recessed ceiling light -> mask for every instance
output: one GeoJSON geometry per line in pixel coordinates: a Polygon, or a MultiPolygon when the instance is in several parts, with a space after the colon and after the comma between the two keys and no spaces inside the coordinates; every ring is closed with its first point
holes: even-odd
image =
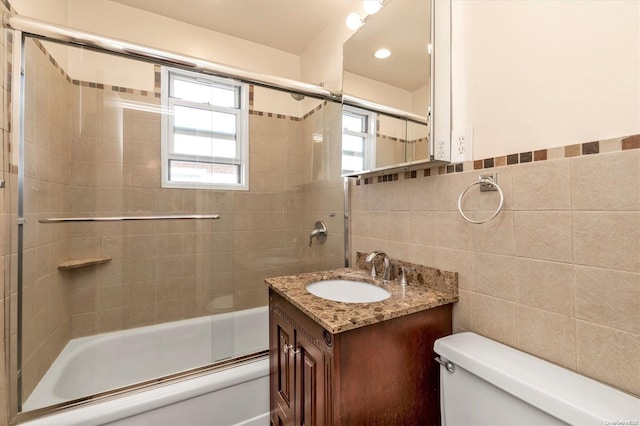
{"type": "Polygon", "coordinates": [[[384,48],[377,50],[374,54],[375,57],[379,59],[383,59],[388,58],[391,54],[391,53],[388,49],[384,48]]]}

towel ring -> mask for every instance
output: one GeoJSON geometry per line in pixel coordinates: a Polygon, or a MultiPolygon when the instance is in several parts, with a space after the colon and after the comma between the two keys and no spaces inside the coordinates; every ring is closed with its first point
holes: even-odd
{"type": "Polygon", "coordinates": [[[464,219],[469,222],[473,224],[481,224],[486,222],[492,219],[497,216],[502,209],[504,200],[504,195],[502,190],[495,181],[489,178],[485,178],[481,176],[478,180],[472,183],[466,187],[458,197],[457,206],[459,212],[464,219]],[[497,209],[491,216],[486,219],[482,220],[473,220],[469,218],[463,213],[461,204],[463,196],[469,189],[475,185],[480,185],[482,184],[487,184],[492,186],[498,191],[500,198],[499,204],[497,209]]]}

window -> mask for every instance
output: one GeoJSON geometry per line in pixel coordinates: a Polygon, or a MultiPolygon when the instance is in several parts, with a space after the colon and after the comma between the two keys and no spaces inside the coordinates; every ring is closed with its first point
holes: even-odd
{"type": "Polygon", "coordinates": [[[375,168],[375,145],[376,113],[346,105],[343,107],[342,122],[343,131],[342,136],[342,173],[343,175],[375,168]]]}
{"type": "Polygon", "coordinates": [[[163,115],[162,148],[162,161],[163,187],[230,189],[248,189],[248,86],[240,82],[163,67],[162,76],[162,104],[170,113],[163,115]]]}

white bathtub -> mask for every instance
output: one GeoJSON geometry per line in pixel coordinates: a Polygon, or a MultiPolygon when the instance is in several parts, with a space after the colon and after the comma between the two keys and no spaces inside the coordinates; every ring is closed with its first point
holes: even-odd
{"type": "MultiPolygon", "coordinates": [[[[168,323],[71,340],[23,405],[23,412],[160,377],[219,361],[268,349],[268,307],[262,307],[243,311],[168,323]]],[[[231,368],[110,400],[64,411],[26,423],[31,425],[72,424],[116,424],[193,425],[269,424],[268,358],[265,357],[231,368]]]]}

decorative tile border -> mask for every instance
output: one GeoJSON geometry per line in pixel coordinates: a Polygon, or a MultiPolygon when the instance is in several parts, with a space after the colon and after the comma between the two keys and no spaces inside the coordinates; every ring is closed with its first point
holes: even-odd
{"type": "MultiPolygon", "coordinates": [[[[324,101],[310,111],[305,114],[301,117],[291,116],[283,114],[274,113],[254,110],[253,107],[252,101],[250,100],[250,109],[249,114],[253,115],[286,120],[297,121],[303,121],[318,112],[325,108],[328,103],[327,101],[324,101]]],[[[250,99],[252,98],[253,89],[254,85],[250,85],[250,99]]]]}
{"type": "MultiPolygon", "coordinates": [[[[424,169],[423,173],[419,170],[403,173],[404,180],[435,174],[435,169],[439,175],[474,170],[492,169],[492,168],[558,159],[598,154],[636,149],[640,149],[640,134],[620,138],[576,144],[560,147],[510,154],[502,156],[446,165],[431,169],[424,169]]],[[[356,185],[393,181],[391,179],[379,179],[388,175],[378,176],[356,179],[356,185]]]]}
{"type": "MultiPolygon", "coordinates": [[[[145,90],[134,89],[125,87],[115,86],[92,82],[77,80],[71,78],[50,54],[40,40],[36,39],[32,39],[37,47],[49,60],[55,69],[59,70],[62,76],[71,84],[82,87],[94,88],[101,90],[110,90],[116,92],[145,96],[149,96],[157,98],[161,97],[161,65],[154,65],[154,91],[152,92],[145,90]]],[[[249,114],[253,115],[286,120],[297,121],[303,121],[317,112],[321,111],[328,103],[326,100],[301,117],[290,116],[281,114],[253,110],[254,100],[254,85],[249,85],[249,114]]],[[[12,33],[8,33],[10,38],[12,33]]]]}
{"type": "Polygon", "coordinates": [[[422,142],[427,142],[428,144],[428,137],[419,138],[414,140],[402,139],[397,137],[385,135],[379,132],[376,134],[376,138],[390,141],[395,142],[399,142],[404,144],[413,145],[422,142]]]}

